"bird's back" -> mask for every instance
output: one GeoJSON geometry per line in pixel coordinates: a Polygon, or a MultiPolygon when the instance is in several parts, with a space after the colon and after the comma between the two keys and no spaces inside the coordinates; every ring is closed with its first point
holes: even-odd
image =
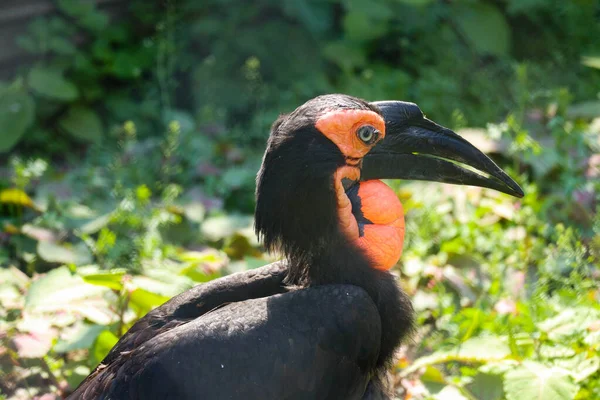
{"type": "Polygon", "coordinates": [[[379,354],[381,325],[376,306],[364,290],[351,285],[329,285],[286,291],[282,283],[286,268],[279,263],[221,279],[188,291],[155,310],[139,322],[127,333],[96,370],[72,395],[73,399],[343,399],[362,398],[379,354]],[[240,298],[242,292],[246,298],[240,298]]]}

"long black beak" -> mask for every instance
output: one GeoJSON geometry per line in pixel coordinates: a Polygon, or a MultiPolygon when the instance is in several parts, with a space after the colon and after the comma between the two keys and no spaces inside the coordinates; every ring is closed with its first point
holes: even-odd
{"type": "Polygon", "coordinates": [[[386,124],[386,137],[364,157],[361,180],[378,179],[400,179],[433,181],[490,188],[518,197],[523,197],[524,193],[520,186],[495,164],[492,160],[462,137],[426,118],[416,104],[398,101],[383,101],[371,103],[380,109],[386,124]],[[464,168],[465,165],[474,168],[477,172],[464,168]]]}

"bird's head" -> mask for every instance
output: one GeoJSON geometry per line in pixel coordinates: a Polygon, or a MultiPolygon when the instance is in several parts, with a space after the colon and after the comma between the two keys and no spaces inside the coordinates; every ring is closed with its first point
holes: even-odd
{"type": "Polygon", "coordinates": [[[426,118],[416,104],[398,101],[368,102],[349,96],[336,94],[317,97],[307,102],[289,114],[281,116],[273,125],[261,168],[257,178],[257,203],[255,217],[255,230],[268,249],[279,249],[289,258],[316,259],[338,244],[349,244],[364,254],[374,268],[389,269],[399,260],[404,234],[404,220],[401,204],[393,192],[378,179],[410,179],[434,181],[491,188],[519,197],[523,195],[521,188],[488,157],[460,136],[426,118]]]}

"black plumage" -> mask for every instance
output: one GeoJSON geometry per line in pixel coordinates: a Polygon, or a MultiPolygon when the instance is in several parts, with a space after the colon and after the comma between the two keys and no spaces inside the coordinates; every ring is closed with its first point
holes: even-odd
{"type": "MultiPolygon", "coordinates": [[[[340,149],[314,126],[316,121],[324,112],[331,110],[367,110],[382,115],[377,105],[345,95],[328,95],[311,100],[288,115],[281,116],[273,125],[262,165],[257,178],[256,232],[269,250],[278,250],[283,256],[282,261],[258,269],[232,275],[196,287],[175,297],[140,320],[126,333],[97,368],[69,398],[76,399],[389,399],[385,382],[386,371],[400,342],[412,330],[413,314],[409,299],[399,288],[392,273],[373,268],[369,259],[344,236],[339,227],[333,175],[346,161],[340,149]]],[[[395,111],[391,124],[400,127],[424,120],[422,114],[415,116],[414,105],[397,102],[411,113],[395,111]]]]}

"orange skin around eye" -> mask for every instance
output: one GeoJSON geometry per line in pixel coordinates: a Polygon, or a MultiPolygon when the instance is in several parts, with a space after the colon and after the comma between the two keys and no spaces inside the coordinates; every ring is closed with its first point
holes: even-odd
{"type": "Polygon", "coordinates": [[[370,145],[366,144],[357,137],[356,132],[361,126],[370,125],[377,129],[380,133],[379,141],[385,137],[385,123],[382,117],[378,114],[372,111],[366,110],[359,110],[347,109],[328,112],[321,116],[316,122],[315,127],[334,143],[346,157],[355,158],[361,158],[368,153],[373,144],[370,145]]]}
{"type": "Polygon", "coordinates": [[[346,178],[356,182],[360,180],[360,168],[361,160],[369,151],[374,144],[366,144],[358,138],[356,132],[361,126],[370,125],[380,132],[379,141],[385,137],[385,123],[382,117],[373,111],[365,110],[339,110],[326,113],[318,119],[315,125],[317,129],[333,142],[340,150],[346,158],[347,165],[341,167],[335,172],[334,179],[340,229],[347,238],[356,244],[373,263],[373,267],[382,270],[387,270],[393,267],[398,261],[401,255],[405,229],[403,210],[401,203],[395,194],[389,187],[379,180],[372,180],[359,183],[358,195],[361,200],[361,210],[365,218],[373,223],[363,225],[363,236],[360,236],[359,226],[356,218],[352,212],[352,204],[343,187],[342,179],[346,178]],[[349,163],[348,158],[354,159],[349,163]]]}

